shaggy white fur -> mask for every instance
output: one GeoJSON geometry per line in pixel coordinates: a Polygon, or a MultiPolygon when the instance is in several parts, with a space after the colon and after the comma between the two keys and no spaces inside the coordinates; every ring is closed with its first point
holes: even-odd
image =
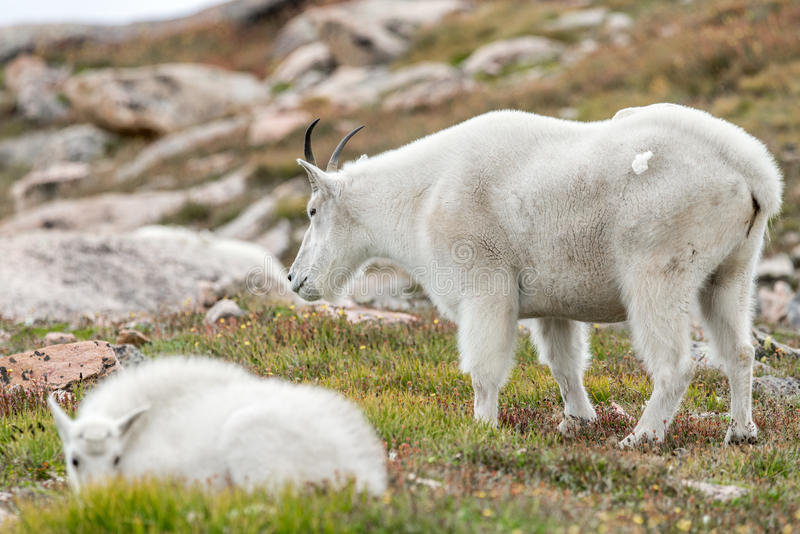
{"type": "Polygon", "coordinates": [[[622,110],[612,120],[584,124],[515,111],[501,111],[484,114],[403,147],[326,172],[300,159],[312,182],[311,223],[290,273],[293,289],[308,300],[335,295],[361,263],[374,256],[390,258],[406,268],[426,290],[441,312],[459,324],[460,369],[472,375],[476,418],[496,423],[498,392],[512,368],[518,318],[534,318],[533,339],[561,389],[565,407],[564,433],[596,417],[581,380],[589,356],[586,329],[578,322],[612,322],[630,320],[635,350],[654,380],[653,394],[633,432],[622,445],[663,438],[691,378],[689,306],[698,301],[710,337],[731,382],[731,423],[725,442],[756,439],[751,412],[751,371],[754,350],[749,339],[752,280],[768,221],[781,209],[782,177],[764,145],[736,126],[692,108],[663,104],[622,110]],[[649,152],[656,155],[646,162],[647,172],[638,175],[630,162],[649,152]]]}
{"type": "Polygon", "coordinates": [[[316,387],[257,377],[234,365],[204,358],[167,357],[145,363],[105,380],[89,393],[79,407],[77,418],[72,421],[51,397],[49,402],[63,443],[69,482],[76,491],[87,484],[115,476],[133,479],[147,475],[205,483],[214,489],[231,484],[249,489],[260,487],[278,490],[288,483],[296,484],[330,482],[336,486],[354,477],[358,488],[379,495],[386,487],[385,452],[373,429],[357,407],[336,393],[316,387]]]}

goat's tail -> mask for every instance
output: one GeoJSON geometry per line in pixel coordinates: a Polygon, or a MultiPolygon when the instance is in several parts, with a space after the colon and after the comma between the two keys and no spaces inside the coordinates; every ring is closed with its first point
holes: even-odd
{"type": "Polygon", "coordinates": [[[763,217],[768,221],[780,213],[782,201],[783,181],[781,173],[772,156],[761,143],[757,141],[761,153],[749,160],[745,173],[747,184],[751,192],[752,208],[752,214],[748,228],[746,237],[750,237],[751,231],[759,217],[763,217]]]}

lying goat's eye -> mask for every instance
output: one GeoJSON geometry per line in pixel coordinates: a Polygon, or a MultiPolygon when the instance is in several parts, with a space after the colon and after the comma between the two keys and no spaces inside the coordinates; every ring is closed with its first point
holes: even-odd
{"type": "Polygon", "coordinates": [[[118,466],[118,465],[120,461],[120,456],[116,456],[114,459],[113,464],[115,467],[118,466]]]}
{"type": "Polygon", "coordinates": [[[79,461],[77,457],[73,457],[71,462],[73,466],[77,468],[79,465],[79,461]]]}
{"type": "Polygon", "coordinates": [[[313,217],[316,213],[317,212],[316,208],[312,208],[309,212],[309,217],[313,217]]]}

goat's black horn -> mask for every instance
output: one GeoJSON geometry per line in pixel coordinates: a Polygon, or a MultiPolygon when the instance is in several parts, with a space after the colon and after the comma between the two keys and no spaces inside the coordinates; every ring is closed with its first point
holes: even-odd
{"type": "Polygon", "coordinates": [[[320,120],[320,118],[316,118],[307,128],[305,134],[305,142],[304,149],[305,157],[306,161],[314,165],[316,165],[315,159],[312,148],[311,141],[311,135],[313,130],[316,125],[320,120]]]}
{"type": "Polygon", "coordinates": [[[344,147],[350,138],[354,136],[360,130],[365,127],[363,125],[356,128],[346,135],[340,142],[334,151],[330,159],[326,170],[330,172],[338,170],[338,163],[339,157],[344,147]]]}

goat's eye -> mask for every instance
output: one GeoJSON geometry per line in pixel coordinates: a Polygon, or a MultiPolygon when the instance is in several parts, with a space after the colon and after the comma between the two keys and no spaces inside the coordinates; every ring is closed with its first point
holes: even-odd
{"type": "Polygon", "coordinates": [[[73,457],[71,462],[73,466],[77,468],[79,465],[79,460],[77,457],[73,457]]]}
{"type": "Polygon", "coordinates": [[[309,217],[313,217],[316,213],[317,212],[316,208],[312,208],[309,212],[309,217]]]}
{"type": "Polygon", "coordinates": [[[115,467],[118,466],[118,465],[120,461],[120,456],[116,456],[114,459],[113,464],[115,467]]]}

